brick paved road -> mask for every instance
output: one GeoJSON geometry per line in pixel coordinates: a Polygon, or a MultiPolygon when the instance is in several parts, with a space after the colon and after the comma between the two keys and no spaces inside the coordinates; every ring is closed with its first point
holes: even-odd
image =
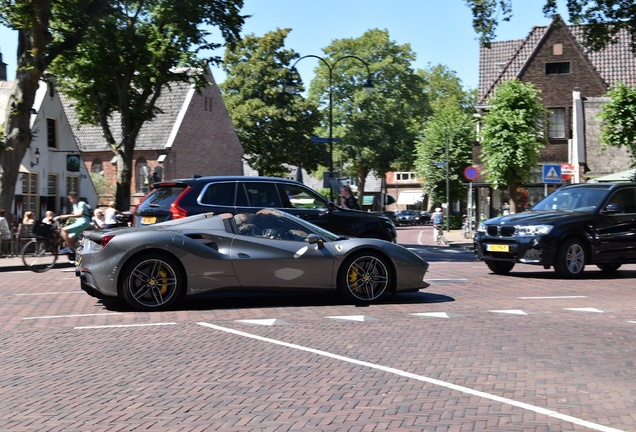
{"type": "Polygon", "coordinates": [[[400,229],[400,242],[412,245],[431,261],[429,290],[395,297],[369,307],[353,307],[331,297],[211,296],[185,302],[176,312],[135,313],[116,303],[103,303],[80,292],[78,283],[70,269],[55,269],[43,275],[17,271],[0,273],[2,280],[0,375],[0,430],[15,431],[292,431],[367,431],[386,430],[439,431],[636,431],[636,301],[635,296],[636,266],[628,266],[615,278],[606,278],[592,267],[579,282],[558,280],[552,271],[521,265],[508,278],[494,275],[469,252],[447,247],[420,246],[428,236],[427,228],[400,229]]]}

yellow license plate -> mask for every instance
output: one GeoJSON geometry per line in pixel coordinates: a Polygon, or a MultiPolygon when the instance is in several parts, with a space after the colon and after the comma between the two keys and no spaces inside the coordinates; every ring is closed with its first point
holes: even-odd
{"type": "Polygon", "coordinates": [[[144,225],[155,224],[156,222],[156,217],[143,217],[142,220],[142,224],[144,225]]]}
{"type": "Polygon", "coordinates": [[[507,245],[495,245],[487,244],[486,246],[486,250],[492,252],[509,252],[509,246],[507,245]]]}
{"type": "Polygon", "coordinates": [[[75,266],[78,267],[81,265],[82,259],[82,255],[77,255],[76,261],[75,262],[75,266]]]}

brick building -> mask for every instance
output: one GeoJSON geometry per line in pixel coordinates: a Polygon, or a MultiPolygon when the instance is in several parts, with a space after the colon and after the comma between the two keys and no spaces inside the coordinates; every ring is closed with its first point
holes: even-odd
{"type": "MultiPolygon", "coordinates": [[[[220,92],[209,69],[205,73],[209,85],[197,91],[188,83],[177,83],[164,90],[157,101],[157,107],[161,113],[152,121],[143,126],[136,141],[131,189],[131,206],[135,206],[148,191],[153,180],[183,178],[195,175],[241,175],[243,171],[243,150],[224,103],[220,92]]],[[[72,100],[63,98],[63,105],[74,130],[83,159],[90,172],[103,176],[105,184],[112,194],[116,183],[117,158],[106,142],[101,127],[80,125],[76,117],[72,100]]],[[[114,115],[111,122],[116,139],[120,138],[119,115],[114,115]]],[[[102,205],[111,198],[107,194],[100,199],[102,205]]]]}
{"type": "MultiPolygon", "coordinates": [[[[494,42],[490,48],[482,47],[480,51],[480,70],[477,115],[483,115],[488,109],[488,101],[499,84],[507,80],[518,79],[526,83],[532,83],[539,89],[543,104],[550,111],[545,133],[549,143],[541,151],[540,164],[571,164],[575,169],[569,182],[580,182],[614,172],[628,169],[631,163],[627,150],[614,148],[602,150],[599,138],[600,125],[597,118],[602,104],[608,101],[604,96],[611,86],[621,81],[630,86],[636,85],[636,58],[631,50],[629,34],[623,30],[616,36],[615,43],[600,52],[593,52],[584,47],[584,26],[578,25],[568,26],[558,14],[549,26],[534,27],[526,38],[521,40],[494,42]]],[[[543,183],[541,167],[537,167],[536,172],[524,187],[517,191],[494,191],[481,176],[476,179],[477,193],[477,214],[486,217],[495,216],[505,201],[509,200],[509,193],[521,193],[528,206],[545,195],[552,187],[543,183]]],[[[474,149],[474,163],[483,174],[483,167],[479,159],[480,148],[478,142],[474,149]]]]}

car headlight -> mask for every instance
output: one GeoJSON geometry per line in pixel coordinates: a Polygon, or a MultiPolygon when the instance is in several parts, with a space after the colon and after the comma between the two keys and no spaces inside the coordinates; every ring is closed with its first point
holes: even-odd
{"type": "Polygon", "coordinates": [[[531,225],[529,226],[516,226],[516,232],[520,235],[544,235],[549,233],[554,227],[550,225],[531,225]]]}
{"type": "Polygon", "coordinates": [[[477,228],[476,232],[485,233],[486,231],[486,227],[485,223],[480,223],[477,228]]]}

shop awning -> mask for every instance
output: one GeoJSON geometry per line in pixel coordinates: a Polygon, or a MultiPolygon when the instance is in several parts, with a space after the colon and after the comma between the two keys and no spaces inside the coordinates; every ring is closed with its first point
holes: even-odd
{"type": "Polygon", "coordinates": [[[424,192],[421,190],[417,191],[403,191],[399,194],[397,202],[398,205],[413,205],[422,202],[424,199],[424,192]]]}

